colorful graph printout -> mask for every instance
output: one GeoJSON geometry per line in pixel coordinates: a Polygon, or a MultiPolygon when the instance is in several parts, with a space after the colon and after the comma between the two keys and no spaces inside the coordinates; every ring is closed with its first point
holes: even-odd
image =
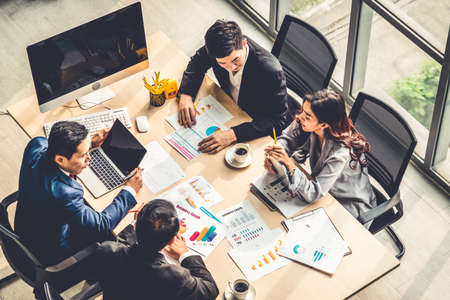
{"type": "Polygon", "coordinates": [[[171,126],[175,128],[175,131],[165,137],[165,140],[175,149],[187,159],[191,160],[199,155],[198,144],[204,138],[213,134],[218,131],[227,129],[224,123],[232,118],[232,115],[218,102],[211,96],[208,96],[201,99],[196,108],[197,113],[196,124],[190,128],[185,128],[179,125],[177,113],[166,119],[171,126]]]}
{"type": "Polygon", "coordinates": [[[259,248],[237,248],[233,249],[228,252],[230,256],[240,269],[249,281],[253,281],[288,264],[292,261],[278,255],[279,250],[283,242],[282,241],[283,232],[279,227],[271,232],[272,237],[271,242],[259,248]]]}
{"type": "Polygon", "coordinates": [[[295,226],[293,226],[283,240],[283,244],[280,248],[279,254],[283,256],[315,268],[329,274],[334,274],[338,266],[344,255],[349,251],[348,242],[344,241],[334,227],[323,208],[312,211],[314,213],[296,222],[295,226]]]}
{"type": "Polygon", "coordinates": [[[263,243],[267,235],[270,231],[252,205],[249,201],[244,201],[244,202],[229,208],[219,213],[223,220],[225,226],[227,238],[233,248],[240,247],[257,247],[263,243]]]}
{"type": "MultiPolygon", "coordinates": [[[[197,115],[198,116],[205,114],[209,116],[209,119],[215,120],[219,124],[224,124],[230,120],[234,117],[213,97],[209,95],[200,99],[196,107],[197,115]]],[[[166,118],[166,121],[176,130],[183,127],[178,123],[178,114],[176,113],[166,118]]]]}
{"type": "Polygon", "coordinates": [[[185,182],[178,185],[174,188],[161,195],[162,199],[166,199],[170,200],[175,203],[175,202],[180,200],[192,208],[197,209],[201,207],[209,207],[223,200],[220,194],[219,195],[213,186],[208,183],[204,177],[200,176],[197,176],[190,179],[185,182]]]}

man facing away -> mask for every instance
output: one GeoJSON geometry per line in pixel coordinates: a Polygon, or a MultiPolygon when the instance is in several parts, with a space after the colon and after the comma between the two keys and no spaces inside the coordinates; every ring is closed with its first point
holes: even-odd
{"type": "Polygon", "coordinates": [[[287,124],[287,96],[286,79],[280,63],[275,57],[248,37],[243,37],[240,27],[234,21],[217,20],[208,30],[205,35],[205,45],[199,49],[191,59],[183,75],[179,90],[179,97],[178,118],[180,123],[186,127],[190,127],[196,123],[195,110],[193,100],[197,94],[207,70],[211,67],[221,87],[233,100],[238,106],[249,114],[253,120],[235,126],[228,130],[219,131],[199,142],[199,151],[207,153],[215,153],[235,142],[245,142],[263,136],[271,134],[273,127],[279,134],[287,124]]]}
{"type": "Polygon", "coordinates": [[[135,196],[142,186],[142,170],[138,169],[136,175],[127,181],[123,188],[109,205],[100,213],[85,204],[83,197],[83,188],[76,178],[89,163],[90,159],[89,151],[91,147],[98,147],[107,135],[106,129],[90,138],[87,129],[82,125],[75,122],[63,121],[54,124],[48,138],[40,137],[33,138],[28,144],[24,152],[19,181],[19,198],[15,218],[15,230],[44,266],[54,264],[82,249],[93,242],[102,241],[113,238],[112,230],[136,203],[135,196]]]}
{"type": "Polygon", "coordinates": [[[188,251],[184,238],[178,233],[179,227],[179,221],[173,204],[166,200],[156,199],[146,204],[138,213],[135,232],[130,225],[125,231],[129,232],[128,240],[137,239],[137,243],[128,246],[116,241],[105,241],[97,249],[97,254],[95,260],[95,270],[103,291],[104,300],[119,299],[145,299],[200,300],[215,299],[219,293],[214,280],[200,256],[188,251]],[[164,251],[174,259],[179,261],[181,265],[169,264],[160,251],[164,251]]]}

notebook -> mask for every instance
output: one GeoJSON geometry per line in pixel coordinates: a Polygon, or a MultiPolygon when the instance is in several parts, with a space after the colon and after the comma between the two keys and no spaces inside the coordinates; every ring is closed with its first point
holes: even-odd
{"type": "Polygon", "coordinates": [[[101,147],[95,149],[90,152],[91,158],[89,166],[83,170],[79,177],[95,198],[97,198],[125,183],[132,174],[130,173],[138,166],[145,154],[146,150],[126,127],[118,120],[116,120],[101,147]]]}

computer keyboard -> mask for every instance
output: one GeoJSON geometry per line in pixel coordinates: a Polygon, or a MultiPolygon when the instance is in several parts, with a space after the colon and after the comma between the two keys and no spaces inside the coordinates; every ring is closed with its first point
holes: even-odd
{"type": "Polygon", "coordinates": [[[91,160],[89,166],[94,172],[97,176],[107,188],[109,191],[119,186],[125,182],[116,170],[109,163],[104,156],[102,156],[99,150],[96,149],[90,152],[91,160]]]}
{"type": "MultiPolygon", "coordinates": [[[[116,119],[120,120],[125,127],[131,127],[131,122],[126,106],[121,108],[113,109],[105,111],[88,114],[64,120],[65,121],[74,121],[83,124],[88,130],[90,135],[94,134],[102,129],[111,127],[116,119]]],[[[51,128],[57,121],[53,122],[49,122],[44,124],[44,130],[47,137],[49,136],[51,128]]]]}

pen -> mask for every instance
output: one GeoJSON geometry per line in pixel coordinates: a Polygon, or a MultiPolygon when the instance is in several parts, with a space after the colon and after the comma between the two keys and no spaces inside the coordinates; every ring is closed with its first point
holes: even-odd
{"type": "Polygon", "coordinates": [[[202,206],[201,205],[200,210],[203,212],[209,217],[213,219],[222,224],[222,222],[209,211],[204,207],[202,206]]]}
{"type": "MultiPolygon", "coordinates": [[[[124,181],[127,181],[128,180],[137,174],[137,171],[135,172],[131,174],[130,174],[124,178],[124,181]]],[[[141,170],[143,173],[144,169],[144,168],[142,168],[141,170]]]]}
{"type": "Polygon", "coordinates": [[[276,132],[274,126],[273,128],[273,135],[275,144],[277,144],[276,132]]]}

